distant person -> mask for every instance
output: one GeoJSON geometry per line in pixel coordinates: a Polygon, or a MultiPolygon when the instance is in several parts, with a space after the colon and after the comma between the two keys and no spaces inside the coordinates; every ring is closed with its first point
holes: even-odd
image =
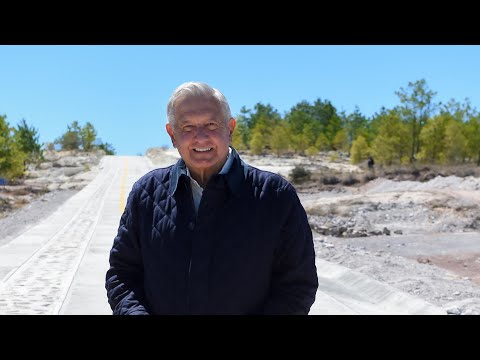
{"type": "Polygon", "coordinates": [[[174,165],[154,170],[141,177],[132,187],[110,254],[110,267],[106,274],[107,297],[114,314],[137,315],[190,314],[307,314],[314,302],[318,284],[312,235],[306,214],[292,185],[279,175],[258,169],[244,163],[235,149],[230,144],[236,124],[224,94],[206,84],[197,82],[187,82],[175,89],[167,105],[167,119],[166,130],[181,157],[174,165]]]}
{"type": "Polygon", "coordinates": [[[374,169],[374,164],[375,164],[374,160],[372,156],[368,156],[367,164],[369,169],[372,170],[374,169]]]}

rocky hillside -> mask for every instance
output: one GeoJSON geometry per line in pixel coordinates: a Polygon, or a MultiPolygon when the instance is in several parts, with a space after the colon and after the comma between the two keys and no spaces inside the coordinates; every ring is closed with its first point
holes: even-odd
{"type": "Polygon", "coordinates": [[[37,165],[29,165],[25,173],[25,177],[19,180],[17,184],[13,185],[4,185],[0,186],[0,218],[5,216],[14,209],[20,208],[29,203],[33,200],[47,193],[62,190],[80,190],[85,186],[94,178],[98,171],[98,166],[101,159],[106,153],[102,150],[99,150],[91,152],[71,151],[45,151],[44,154],[45,161],[37,165]]]}
{"type": "Polygon", "coordinates": [[[27,170],[25,179],[22,184],[35,188],[43,188],[49,191],[63,189],[82,189],[92,178],[95,168],[99,164],[100,160],[105,154],[104,150],[99,150],[91,152],[84,152],[74,150],[70,151],[46,151],[44,154],[45,161],[37,166],[30,166],[27,170]]]}

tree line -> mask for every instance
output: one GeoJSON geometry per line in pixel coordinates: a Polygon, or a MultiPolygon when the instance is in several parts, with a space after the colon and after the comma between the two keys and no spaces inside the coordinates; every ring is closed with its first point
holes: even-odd
{"type": "Polygon", "coordinates": [[[45,149],[52,150],[76,150],[91,151],[97,149],[103,149],[107,155],[115,155],[115,150],[111,144],[101,142],[97,137],[97,133],[93,125],[89,121],[82,127],[76,120],[67,126],[67,131],[52,142],[40,144],[38,129],[28,125],[24,118],[15,128],[8,123],[6,115],[0,115],[0,178],[4,178],[11,181],[22,177],[25,171],[26,165],[34,163],[39,163],[43,161],[43,152],[45,149]]]}
{"type": "MultiPolygon", "coordinates": [[[[240,151],[247,150],[254,154],[266,154],[271,153],[276,155],[295,154],[315,157],[321,151],[335,150],[347,153],[354,164],[364,161],[370,156],[374,157],[376,163],[382,165],[401,165],[419,162],[427,164],[447,164],[474,163],[480,166],[480,115],[467,98],[462,104],[453,99],[445,104],[433,101],[437,93],[429,89],[425,79],[412,82],[395,92],[401,104],[390,109],[383,107],[370,118],[363,115],[357,105],[352,113],[339,112],[329,100],[317,99],[311,103],[305,100],[298,103],[282,116],[271,104],[257,103],[252,110],[242,107],[236,118],[237,124],[232,141],[234,147],[240,151]]],[[[93,125],[88,122],[82,127],[76,120],[67,126],[67,131],[53,142],[40,145],[38,139],[38,130],[29,126],[24,119],[16,128],[9,126],[5,115],[0,117],[0,176],[9,179],[20,177],[24,171],[25,164],[42,160],[42,149],[81,150],[103,149],[108,154],[116,154],[111,144],[101,142],[93,125]]]]}
{"type": "Polygon", "coordinates": [[[257,103],[253,109],[242,108],[237,118],[237,127],[233,137],[233,145],[239,150],[248,150],[254,154],[272,153],[277,155],[296,154],[315,156],[321,151],[337,150],[348,153],[352,163],[359,163],[373,155],[377,164],[389,165],[410,164],[416,162],[435,164],[455,164],[472,162],[480,166],[480,116],[476,109],[472,108],[468,97],[462,104],[452,99],[446,104],[433,102],[437,93],[429,89],[425,79],[409,82],[407,87],[396,91],[400,104],[392,109],[382,108],[370,118],[363,115],[357,106],[351,114],[338,111],[329,100],[316,99],[313,103],[302,101],[294,106],[282,116],[278,111],[269,104],[257,103]]]}

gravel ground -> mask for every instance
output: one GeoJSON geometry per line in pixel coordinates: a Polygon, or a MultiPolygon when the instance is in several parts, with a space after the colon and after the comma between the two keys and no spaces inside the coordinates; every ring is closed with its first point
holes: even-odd
{"type": "MultiPolygon", "coordinates": [[[[367,275],[381,282],[386,283],[402,291],[423,299],[432,304],[442,307],[448,314],[469,315],[480,315],[480,283],[474,280],[475,269],[470,265],[480,261],[480,252],[468,264],[471,272],[461,273],[444,261],[440,262],[435,256],[413,256],[404,250],[411,245],[406,237],[400,236],[387,240],[383,237],[376,242],[374,237],[368,238],[346,239],[319,235],[314,232],[314,243],[317,257],[336,263],[367,275]]],[[[425,247],[418,253],[426,253],[429,249],[425,247]]],[[[450,255],[449,259],[455,259],[455,255],[450,255]]],[[[466,258],[462,258],[462,269],[466,258]]]]}
{"type": "Polygon", "coordinates": [[[23,232],[36,225],[51,214],[68,199],[81,190],[73,189],[66,190],[55,190],[42,195],[20,208],[13,210],[5,217],[0,219],[0,246],[1,246],[7,243],[23,232]]]}

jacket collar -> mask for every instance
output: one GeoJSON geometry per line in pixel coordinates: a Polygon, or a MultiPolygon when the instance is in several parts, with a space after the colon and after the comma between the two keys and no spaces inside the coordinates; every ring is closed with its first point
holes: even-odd
{"type": "MultiPolygon", "coordinates": [[[[240,196],[243,183],[246,177],[248,167],[246,163],[241,159],[237,151],[230,145],[231,151],[231,155],[233,158],[233,162],[227,174],[223,175],[213,175],[216,176],[226,176],[226,182],[233,193],[240,196]]],[[[170,181],[170,185],[168,193],[172,197],[177,189],[179,180],[183,176],[187,176],[187,172],[186,165],[183,159],[181,157],[171,169],[170,181]]]]}

